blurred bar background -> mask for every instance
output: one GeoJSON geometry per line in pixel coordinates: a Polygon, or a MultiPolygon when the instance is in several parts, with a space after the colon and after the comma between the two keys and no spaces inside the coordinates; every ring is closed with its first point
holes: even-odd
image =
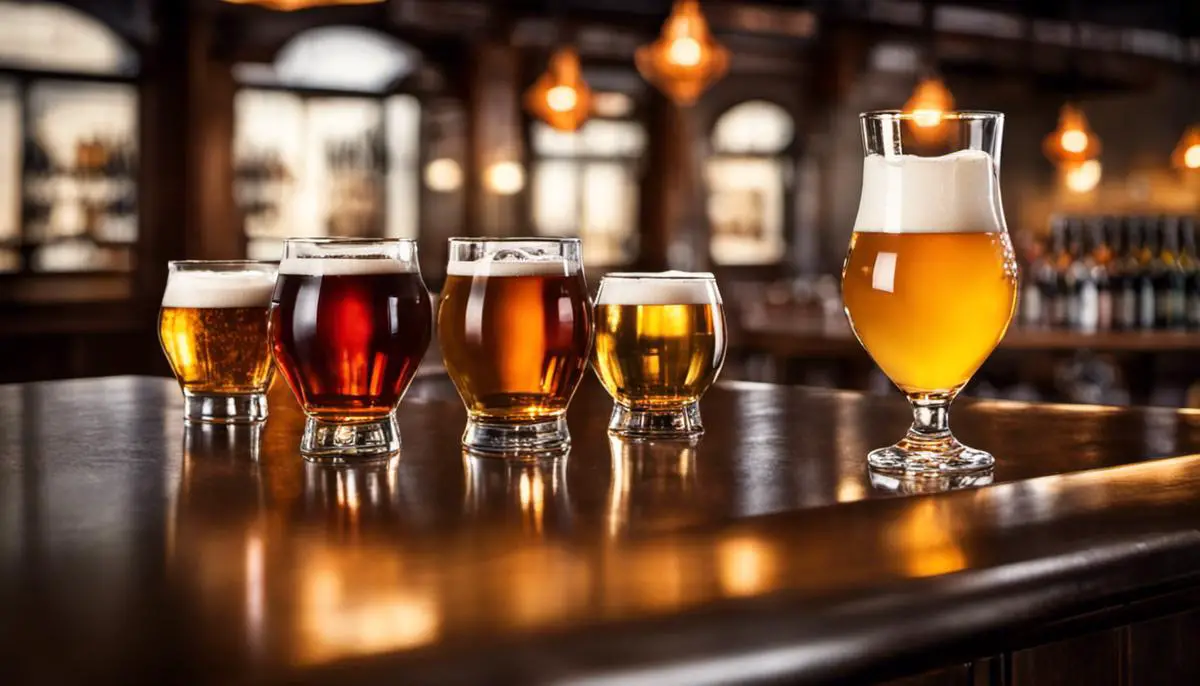
{"type": "Polygon", "coordinates": [[[286,236],[393,236],[419,239],[426,282],[436,292],[444,277],[448,236],[581,236],[591,283],[611,270],[712,269],[720,280],[731,320],[733,352],[724,377],[886,391],[887,385],[844,325],[838,276],[858,206],[862,167],[857,114],[868,109],[993,109],[1008,114],[1002,181],[1004,206],[1025,279],[1018,325],[967,391],[980,396],[1084,402],[1200,405],[1199,335],[1200,269],[1190,260],[1200,191],[1200,8],[1193,0],[1140,3],[1112,0],[777,0],[681,2],[666,0],[88,0],[0,3],[0,382],[168,371],[153,333],[168,259],[277,258],[286,236]],[[1145,277],[1158,303],[1176,303],[1161,320],[1125,327],[1102,314],[1145,277]]]}

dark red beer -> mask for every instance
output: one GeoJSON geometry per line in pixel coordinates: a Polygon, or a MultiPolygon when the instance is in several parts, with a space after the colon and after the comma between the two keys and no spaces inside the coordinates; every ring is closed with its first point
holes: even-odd
{"type": "Polygon", "coordinates": [[[429,294],[418,272],[405,270],[402,264],[380,259],[339,258],[298,260],[303,269],[289,269],[289,260],[282,263],[271,308],[271,342],[278,368],[308,415],[327,421],[355,421],[386,417],[397,405],[412,380],[431,340],[432,314],[429,294]]]}

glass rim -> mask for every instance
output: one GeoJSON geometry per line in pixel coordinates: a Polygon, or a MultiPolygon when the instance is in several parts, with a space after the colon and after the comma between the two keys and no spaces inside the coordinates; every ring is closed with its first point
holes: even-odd
{"type": "Polygon", "coordinates": [[[577,237],[450,237],[447,242],[454,243],[547,243],[562,245],[567,244],[581,244],[581,239],[577,237]]]}
{"type": "Polygon", "coordinates": [[[388,245],[405,244],[416,245],[419,241],[414,238],[378,238],[356,237],[297,237],[284,239],[285,244],[335,245],[388,245]]]}
{"type": "MultiPolygon", "coordinates": [[[[940,120],[977,121],[985,121],[990,120],[1003,121],[1006,116],[1003,112],[992,110],[953,110],[939,113],[940,120]]],[[[896,109],[866,111],[859,114],[860,120],[901,121],[914,121],[927,115],[916,112],[907,112],[896,109]]]]}
{"type": "Polygon", "coordinates": [[[184,260],[174,260],[168,261],[168,268],[192,268],[197,267],[212,268],[253,267],[271,267],[278,268],[280,264],[280,260],[255,260],[243,259],[221,260],[207,260],[188,259],[184,260]]]}
{"type": "Polygon", "coordinates": [[[600,281],[611,280],[653,280],[676,281],[716,281],[715,275],[711,272],[699,272],[667,271],[665,272],[612,272],[602,275],[600,281]]]}

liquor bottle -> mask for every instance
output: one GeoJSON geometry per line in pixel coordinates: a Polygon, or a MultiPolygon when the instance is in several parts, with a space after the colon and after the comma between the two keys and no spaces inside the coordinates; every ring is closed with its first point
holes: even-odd
{"type": "Polygon", "coordinates": [[[1158,219],[1158,226],[1160,233],[1160,247],[1155,284],[1156,327],[1160,329],[1171,329],[1180,328],[1185,324],[1186,308],[1185,298],[1186,278],[1183,270],[1179,264],[1179,229],[1177,217],[1164,216],[1158,219]]]}
{"type": "Polygon", "coordinates": [[[1028,327],[1038,327],[1043,325],[1048,317],[1048,304],[1053,285],[1053,268],[1049,260],[1047,243],[1039,238],[1029,243],[1026,255],[1025,278],[1021,279],[1022,287],[1020,301],[1022,324],[1028,327]],[[1044,280],[1047,271],[1050,275],[1050,289],[1047,289],[1044,280]]]}
{"type": "Polygon", "coordinates": [[[1139,269],[1137,281],[1138,307],[1138,328],[1144,330],[1152,330],[1157,322],[1156,291],[1156,277],[1162,270],[1162,264],[1159,259],[1158,232],[1150,218],[1140,218],[1137,223],[1141,228],[1141,241],[1138,251],[1138,261],[1139,269]]]}
{"type": "Polygon", "coordinates": [[[1138,328],[1137,308],[1138,304],[1138,272],[1140,268],[1137,257],[1137,251],[1140,240],[1140,225],[1127,216],[1119,223],[1113,246],[1118,256],[1114,261],[1110,273],[1110,279],[1113,283],[1114,307],[1113,325],[1115,329],[1128,331],[1138,328]]]}
{"type": "Polygon", "coordinates": [[[1099,286],[1094,270],[1096,264],[1093,254],[1098,246],[1089,226],[1080,219],[1074,226],[1078,239],[1079,250],[1073,250],[1072,279],[1076,293],[1074,329],[1084,332],[1091,333],[1097,331],[1099,320],[1099,286]]]}
{"type": "Polygon", "coordinates": [[[1095,313],[1096,295],[1093,284],[1088,283],[1088,268],[1084,261],[1084,242],[1085,233],[1082,221],[1077,218],[1067,220],[1066,229],[1069,259],[1065,268],[1065,291],[1067,299],[1066,311],[1067,315],[1066,327],[1079,330],[1084,328],[1085,307],[1089,310],[1086,316],[1090,317],[1095,313]]]}
{"type": "Polygon", "coordinates": [[[1094,262],[1093,273],[1098,289],[1098,312],[1097,327],[1101,330],[1109,330],[1113,328],[1114,288],[1111,271],[1115,258],[1114,248],[1110,241],[1115,229],[1119,226],[1112,216],[1098,218],[1092,223],[1093,240],[1096,247],[1091,255],[1094,262]]]}
{"type": "Polygon", "coordinates": [[[1068,247],[1067,222],[1063,217],[1056,217],[1053,221],[1051,227],[1051,241],[1052,245],[1051,258],[1054,274],[1054,286],[1051,292],[1049,324],[1053,327],[1064,327],[1068,325],[1069,319],[1069,272],[1072,260],[1068,247]]]}
{"type": "Polygon", "coordinates": [[[1188,329],[1200,329],[1200,258],[1197,254],[1195,222],[1191,216],[1180,216],[1180,231],[1181,245],[1179,262],[1185,277],[1185,323],[1188,329]]]}

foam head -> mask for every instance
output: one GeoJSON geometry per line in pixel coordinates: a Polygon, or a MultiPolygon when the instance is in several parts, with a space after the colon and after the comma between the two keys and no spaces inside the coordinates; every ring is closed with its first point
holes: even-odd
{"type": "Polygon", "coordinates": [[[223,308],[266,307],[270,304],[276,279],[274,270],[249,270],[245,271],[177,271],[169,275],[162,303],[163,307],[209,309],[223,308]]]}
{"type": "Polygon", "coordinates": [[[1000,232],[1005,230],[993,160],[988,153],[976,150],[965,150],[938,157],[868,155],[864,160],[862,192],[855,228],[858,232],[916,233],[1000,232]]]}
{"type": "Polygon", "coordinates": [[[364,257],[340,257],[286,258],[280,264],[279,271],[280,275],[310,276],[351,276],[410,273],[415,271],[415,266],[406,262],[386,256],[366,256],[364,257]]]}
{"type": "Polygon", "coordinates": [[[720,304],[721,300],[713,275],[709,273],[694,273],[670,271],[659,273],[614,273],[603,277],[597,301],[597,305],[695,305],[720,304]]]}
{"type": "Polygon", "coordinates": [[[487,258],[476,260],[451,260],[447,267],[447,274],[451,276],[480,277],[488,278],[497,277],[560,276],[569,276],[575,274],[579,269],[577,264],[565,258],[556,255],[517,259],[503,259],[487,258]]]}

